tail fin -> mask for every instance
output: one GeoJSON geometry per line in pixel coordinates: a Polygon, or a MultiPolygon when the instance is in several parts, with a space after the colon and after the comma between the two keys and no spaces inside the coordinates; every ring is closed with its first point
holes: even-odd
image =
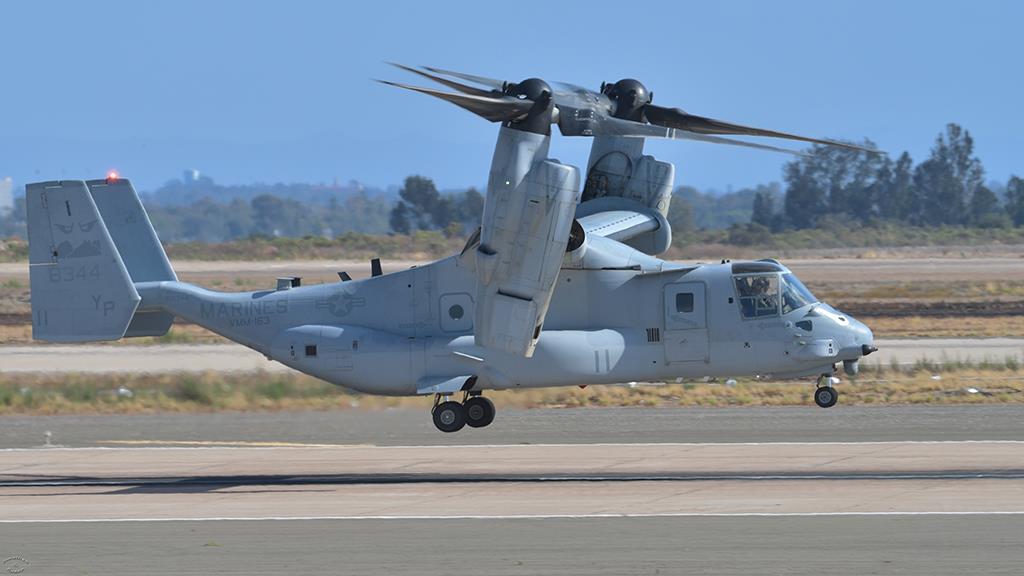
{"type": "MultiPolygon", "coordinates": [[[[124,179],[88,180],[87,186],[118,252],[122,259],[132,282],[177,281],[176,276],[138,195],[129,180],[124,179]]],[[[165,334],[173,323],[174,315],[156,310],[139,310],[135,314],[124,336],[159,336],[165,334]]]]}
{"type": "Polygon", "coordinates": [[[124,336],[140,300],[138,293],[85,182],[79,181],[57,181],[29,184],[26,188],[33,335],[35,339],[63,342],[114,340],[124,336]]]}

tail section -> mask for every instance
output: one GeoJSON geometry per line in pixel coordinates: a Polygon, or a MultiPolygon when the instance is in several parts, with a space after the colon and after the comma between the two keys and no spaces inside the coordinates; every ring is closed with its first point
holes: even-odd
{"type": "Polygon", "coordinates": [[[131,277],[85,181],[57,181],[29,184],[26,189],[30,267],[31,299],[34,338],[59,342],[77,342],[119,339],[125,335],[140,300],[131,277]]]}
{"type": "MultiPolygon", "coordinates": [[[[91,180],[86,183],[95,204],[115,246],[127,270],[132,282],[173,281],[177,279],[164,250],[133,186],[127,179],[111,179],[107,180],[91,180]]],[[[173,323],[174,315],[156,310],[139,310],[134,315],[124,337],[164,335],[173,323]]]]}

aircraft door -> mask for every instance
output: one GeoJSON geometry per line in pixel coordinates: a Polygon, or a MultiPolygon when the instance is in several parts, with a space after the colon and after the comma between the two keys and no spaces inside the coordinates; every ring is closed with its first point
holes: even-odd
{"type": "Polygon", "coordinates": [[[664,344],[667,362],[681,362],[708,361],[709,350],[706,297],[706,288],[703,282],[670,283],[664,287],[664,311],[665,325],[664,344]]]}

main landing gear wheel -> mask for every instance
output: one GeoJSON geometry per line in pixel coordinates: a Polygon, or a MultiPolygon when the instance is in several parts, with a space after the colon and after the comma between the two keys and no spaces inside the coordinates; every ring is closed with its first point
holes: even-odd
{"type": "Polygon", "coordinates": [[[479,428],[485,427],[492,423],[494,419],[496,410],[492,401],[482,396],[473,396],[466,400],[463,404],[466,414],[466,422],[470,427],[479,428]]]}
{"type": "Polygon", "coordinates": [[[833,406],[837,403],[838,397],[838,392],[831,386],[820,386],[815,390],[814,397],[815,403],[822,408],[828,408],[833,406]]]}
{"type": "Polygon", "coordinates": [[[440,431],[448,433],[455,432],[462,429],[467,422],[467,417],[466,410],[461,403],[453,401],[445,401],[435,406],[432,411],[433,421],[435,425],[440,431]]]}

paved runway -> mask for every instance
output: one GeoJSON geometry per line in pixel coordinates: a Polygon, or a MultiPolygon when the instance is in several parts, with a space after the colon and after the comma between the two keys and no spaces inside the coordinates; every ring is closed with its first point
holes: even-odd
{"type": "Polygon", "coordinates": [[[0,448],[28,448],[43,445],[48,431],[52,443],[74,447],[273,444],[285,443],[402,445],[650,443],[797,442],[847,442],[965,440],[1024,440],[1024,405],[838,406],[824,411],[816,406],[772,407],[665,407],[509,409],[498,405],[498,416],[492,425],[483,429],[465,429],[455,434],[441,434],[433,427],[428,413],[429,399],[424,399],[421,409],[272,412],[164,413],[152,414],[52,416],[0,416],[0,448]]]}
{"type": "Polygon", "coordinates": [[[1018,574],[1024,555],[1024,408],[1013,406],[918,407],[594,409],[506,410],[490,428],[445,436],[432,430],[425,411],[185,414],[0,418],[0,446],[21,447],[0,452],[0,521],[0,561],[27,565],[25,574],[518,574],[992,574],[1018,574]],[[53,430],[54,441],[85,449],[23,449],[41,443],[43,430],[53,430]]]}
{"type": "MultiPolygon", "coordinates": [[[[56,345],[0,346],[0,372],[147,372],[154,373],[180,371],[285,371],[290,370],[279,363],[268,360],[260,354],[238,344],[209,344],[205,345],[163,345],[143,346],[121,345],[56,345]]],[[[875,341],[880,350],[867,358],[864,362],[888,366],[894,360],[903,364],[912,364],[922,359],[939,363],[960,360],[978,362],[985,360],[1001,363],[1010,356],[1024,361],[1024,339],[1012,338],[965,339],[884,339],[875,341]]]]}
{"type": "Polygon", "coordinates": [[[646,516],[753,514],[890,514],[979,513],[1024,514],[1024,442],[844,443],[501,445],[423,447],[325,446],[241,448],[95,448],[4,451],[0,460],[0,506],[4,522],[46,521],[288,518],[293,519],[449,517],[646,516]]]}
{"type": "Polygon", "coordinates": [[[27,574],[281,574],[589,574],[762,573],[817,574],[884,573],[912,574],[1017,573],[1024,560],[1024,441],[964,442],[418,446],[396,447],[344,446],[253,448],[42,449],[0,451],[0,557],[27,574]]]}
{"type": "Polygon", "coordinates": [[[239,575],[299,575],[380,574],[405,576],[480,575],[622,576],[627,575],[797,575],[815,576],[881,574],[909,576],[1019,575],[1024,558],[1021,536],[1024,526],[1019,516],[852,516],[844,517],[725,517],[525,519],[379,520],[270,521],[0,525],[0,557],[18,556],[30,563],[23,574],[174,575],[178,576],[239,575]]]}

